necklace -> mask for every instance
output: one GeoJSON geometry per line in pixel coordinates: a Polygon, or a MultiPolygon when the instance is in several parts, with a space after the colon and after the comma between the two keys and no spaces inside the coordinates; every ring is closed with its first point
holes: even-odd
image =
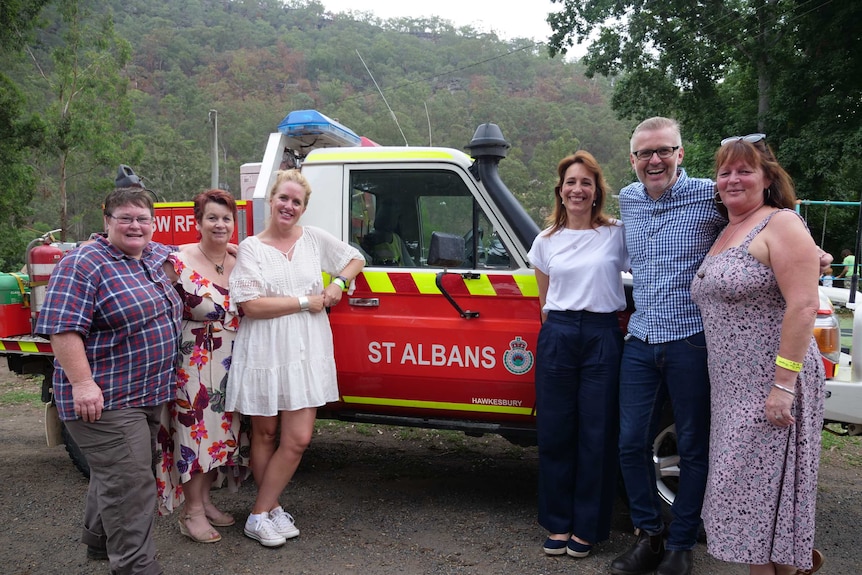
{"type": "Polygon", "coordinates": [[[215,266],[215,270],[219,275],[223,275],[224,271],[224,265],[227,255],[226,251],[223,257],[221,264],[214,261],[203,249],[198,242],[197,246],[200,252],[215,266]]]}
{"type": "Polygon", "coordinates": [[[731,238],[735,236],[736,232],[742,224],[760,209],[765,204],[761,204],[756,209],[752,211],[741,220],[733,223],[729,223],[727,227],[736,226],[730,233],[724,234],[729,230],[726,229],[721,238],[721,242],[714,251],[714,254],[718,254],[730,240],[731,238]]]}

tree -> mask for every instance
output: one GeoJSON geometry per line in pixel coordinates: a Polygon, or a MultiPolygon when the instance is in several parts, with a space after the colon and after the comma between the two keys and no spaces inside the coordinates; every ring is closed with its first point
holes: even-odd
{"type": "MultiPolygon", "coordinates": [[[[600,74],[617,78],[612,105],[620,116],[639,120],[654,115],[674,116],[683,123],[687,166],[701,170],[698,175],[711,175],[711,158],[722,136],[763,131],[784,166],[796,180],[798,196],[812,199],[859,200],[860,191],[862,128],[859,117],[862,95],[862,64],[856,56],[862,46],[862,2],[811,2],[807,0],[594,0],[587,2],[561,0],[563,10],[548,17],[554,32],[549,44],[552,55],[591,38],[585,59],[588,75],[600,74]]],[[[851,221],[843,221],[842,239],[826,239],[830,252],[842,248],[856,227],[851,221]]]]}
{"type": "MultiPolygon", "coordinates": [[[[44,159],[43,184],[54,180],[56,184],[56,199],[59,204],[59,221],[64,241],[72,223],[68,210],[68,195],[72,190],[80,197],[92,197],[93,210],[98,208],[102,196],[93,198],[93,172],[107,166],[117,166],[121,160],[122,134],[134,123],[126,93],[128,81],[120,74],[130,57],[130,44],[114,32],[112,12],[100,3],[83,0],[69,0],[58,3],[60,26],[43,32],[42,44],[50,47],[47,53],[33,49],[29,51],[39,79],[33,88],[44,90],[49,96],[45,103],[44,114],[48,128],[44,159]]],[[[76,236],[81,237],[89,233],[79,224],[76,236]]]]}
{"type": "MultiPolygon", "coordinates": [[[[0,269],[19,269],[23,264],[23,258],[29,232],[24,229],[30,214],[29,204],[35,191],[36,181],[35,174],[26,161],[29,151],[40,144],[43,126],[39,118],[27,111],[27,100],[17,86],[6,73],[0,71],[0,226],[4,231],[0,236],[0,269]]],[[[49,0],[4,0],[0,5],[0,55],[7,59],[14,59],[23,53],[23,49],[31,39],[32,30],[43,7],[49,0]]]]}
{"type": "MultiPolygon", "coordinates": [[[[777,64],[782,62],[787,45],[786,37],[794,30],[788,22],[796,16],[797,2],[784,0],[739,0],[732,2],[713,0],[623,0],[596,0],[584,3],[564,0],[565,10],[548,17],[554,31],[550,43],[551,53],[564,52],[575,43],[595,35],[584,59],[588,74],[623,75],[615,90],[614,107],[625,117],[644,117],[664,112],[695,117],[703,116],[703,104],[719,102],[717,91],[719,85],[729,72],[742,66],[755,81],[757,88],[756,127],[762,129],[770,110],[770,91],[777,64]]],[[[710,122],[704,127],[715,128],[710,122]]],[[[686,122],[687,131],[693,128],[686,122]]]]}

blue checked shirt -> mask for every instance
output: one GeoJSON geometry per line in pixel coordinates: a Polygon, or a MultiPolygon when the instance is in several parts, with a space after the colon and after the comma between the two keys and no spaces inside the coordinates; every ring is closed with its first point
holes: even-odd
{"type": "MultiPolygon", "coordinates": [[[[151,242],[138,260],[128,257],[102,237],[97,237],[95,242],[75,249],[62,258],[51,276],[45,301],[38,318],[36,333],[47,335],[77,331],[82,337],[94,380],[102,388],[105,410],[159,405],[173,399],[176,361],[183,303],[161,266],[171,252],[167,246],[151,242]]],[[[74,409],[71,386],[62,367],[56,360],[53,381],[55,401],[62,421],[77,419],[74,409]]]]}
{"type": "Polygon", "coordinates": [[[619,196],[620,213],[624,224],[627,248],[631,259],[633,279],[633,296],[636,310],[631,317],[628,326],[629,333],[647,343],[662,343],[686,338],[703,330],[703,324],[697,307],[690,298],[690,287],[695,273],[726,221],[716,210],[713,199],[714,183],[710,179],[691,178],[680,168],[676,183],[657,200],[653,200],[639,181],[621,189],[619,196]]]}

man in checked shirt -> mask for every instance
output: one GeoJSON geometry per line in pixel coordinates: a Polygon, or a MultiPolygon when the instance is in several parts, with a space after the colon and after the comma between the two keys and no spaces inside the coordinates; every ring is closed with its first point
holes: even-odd
{"type": "Polygon", "coordinates": [[[690,285],[697,268],[726,222],[713,206],[714,183],[708,179],[690,178],[681,166],[684,155],[679,127],[674,119],[654,117],[639,124],[632,135],[630,160],[639,180],[620,191],[619,202],[633,274],[633,295],[636,309],[629,322],[621,363],[620,392],[620,464],[629,500],[631,518],[639,534],[636,544],[612,562],[610,571],[616,575],[636,575],[655,572],[659,575],[691,574],[692,565],[691,551],[696,542],[708,468],[710,404],[706,346],[700,314],[690,297],[690,285]],[[680,463],[679,487],[672,508],[673,520],[665,533],[652,456],[652,443],[656,433],[663,403],[669,397],[673,407],[680,463]]]}

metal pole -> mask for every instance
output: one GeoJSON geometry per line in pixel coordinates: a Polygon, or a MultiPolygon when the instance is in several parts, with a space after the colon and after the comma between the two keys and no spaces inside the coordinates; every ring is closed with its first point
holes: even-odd
{"type": "Polygon", "coordinates": [[[219,157],[218,138],[217,115],[217,110],[213,109],[209,111],[208,118],[210,124],[212,137],[211,160],[211,188],[215,189],[219,188],[219,157]]]}

